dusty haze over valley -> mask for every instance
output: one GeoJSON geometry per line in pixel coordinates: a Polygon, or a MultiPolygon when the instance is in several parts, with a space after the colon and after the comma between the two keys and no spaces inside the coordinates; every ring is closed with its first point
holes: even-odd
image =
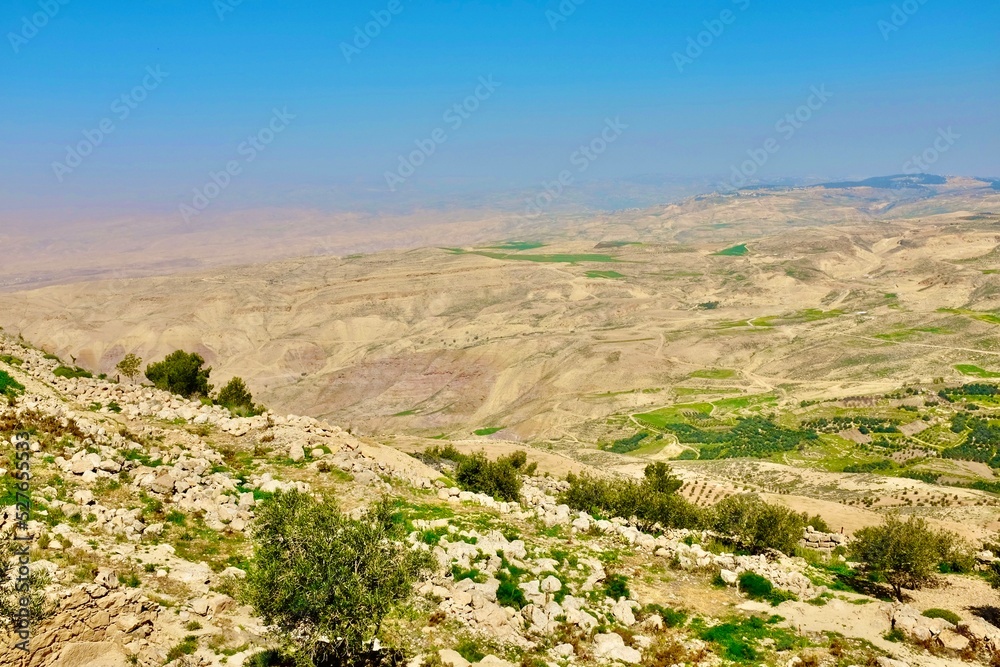
{"type": "Polygon", "coordinates": [[[0,5],[0,470],[0,667],[1000,667],[1000,89],[999,4],[959,0],[842,0],[838,2],[501,0],[419,0],[143,2],[8,0],[0,5]]]}

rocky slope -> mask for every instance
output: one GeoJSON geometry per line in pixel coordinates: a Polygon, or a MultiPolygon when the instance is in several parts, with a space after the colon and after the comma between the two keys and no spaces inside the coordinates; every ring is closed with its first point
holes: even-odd
{"type": "MultiPolygon", "coordinates": [[[[571,510],[556,499],[564,483],[548,475],[528,479],[518,503],[501,502],[453,487],[435,470],[410,457],[312,418],[271,414],[235,419],[225,409],[182,399],[151,388],[84,378],[66,379],[52,374],[59,362],[11,338],[0,338],[0,368],[24,386],[24,392],[0,409],[5,451],[14,452],[15,431],[30,431],[33,515],[26,528],[35,535],[31,567],[51,576],[45,591],[55,611],[32,634],[29,653],[11,649],[0,653],[1,666],[116,667],[120,665],[240,665],[271,641],[266,627],[233,597],[250,553],[248,533],[257,503],[279,488],[332,494],[347,511],[361,507],[385,493],[394,498],[410,528],[413,548],[431,550],[441,567],[420,586],[411,608],[388,623],[383,640],[410,649],[414,666],[439,660],[454,667],[467,667],[470,658],[487,667],[519,662],[557,666],[621,663],[715,665],[733,660],[735,642],[759,664],[948,665],[959,659],[990,661],[1000,647],[1000,630],[963,607],[960,626],[919,614],[939,601],[934,590],[918,598],[920,608],[886,603],[834,588],[830,571],[799,558],[736,555],[721,549],[711,534],[686,531],[646,534],[623,519],[610,520],[571,510]],[[748,599],[737,590],[740,574],[758,573],[789,596],[777,606],[748,599]],[[893,626],[910,639],[900,645],[882,638],[893,626]],[[501,583],[515,582],[517,596],[501,583]]],[[[940,589],[969,591],[968,608],[997,599],[982,580],[965,576],[940,589]]],[[[802,546],[830,551],[844,536],[805,533],[802,546]]],[[[16,528],[16,510],[9,506],[0,521],[0,532],[16,528]]],[[[12,500],[12,470],[1,470],[5,498],[12,500]]]]}

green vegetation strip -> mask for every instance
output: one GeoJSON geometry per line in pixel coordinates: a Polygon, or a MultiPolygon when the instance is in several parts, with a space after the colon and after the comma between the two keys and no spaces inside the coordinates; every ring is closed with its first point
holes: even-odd
{"type": "Polygon", "coordinates": [[[611,256],[604,254],[573,254],[569,253],[547,254],[514,254],[474,250],[468,251],[458,248],[444,248],[454,254],[472,254],[499,260],[511,260],[528,261],[542,263],[568,263],[573,264],[586,262],[599,263],[612,263],[621,261],[611,256]]]}
{"type": "Polygon", "coordinates": [[[720,251],[714,254],[718,256],[744,256],[750,253],[746,244],[740,244],[720,251]]]}
{"type": "Polygon", "coordinates": [[[989,371],[975,365],[967,364],[959,364],[955,366],[956,370],[964,375],[981,378],[1000,378],[1000,372],[989,371]]]}

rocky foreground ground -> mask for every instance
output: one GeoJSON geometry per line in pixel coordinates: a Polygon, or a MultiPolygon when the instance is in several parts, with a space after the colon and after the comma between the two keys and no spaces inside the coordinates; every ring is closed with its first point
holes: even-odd
{"type": "MultiPolygon", "coordinates": [[[[711,534],[687,531],[644,533],[626,520],[594,517],[558,503],[564,482],[545,475],[527,479],[520,502],[502,502],[453,487],[439,472],[406,455],[311,418],[270,414],[238,419],[221,407],[191,401],[145,386],[86,378],[59,378],[53,372],[61,363],[18,341],[1,338],[0,367],[25,386],[25,392],[0,411],[6,451],[14,452],[13,430],[30,430],[34,542],[31,567],[50,576],[45,592],[55,612],[33,631],[28,653],[13,648],[17,637],[7,636],[0,666],[115,667],[122,665],[240,665],[273,642],[269,629],[234,598],[251,552],[249,533],[256,505],[278,489],[333,494],[343,509],[353,512],[386,494],[392,497],[410,525],[412,548],[432,550],[440,568],[418,586],[417,597],[385,626],[383,641],[408,648],[413,664],[552,665],[646,664],[658,667],[739,663],[774,665],[954,665],[964,661],[991,664],[1000,650],[1000,629],[985,621],[1000,602],[980,577],[950,575],[904,604],[881,601],[838,586],[834,571],[844,560],[833,551],[848,538],[807,531],[802,543],[815,558],[733,555],[711,534]],[[747,599],[737,585],[743,572],[758,573],[787,595],[776,603],[747,599]],[[962,618],[958,624],[920,614],[930,607],[949,606],[962,618]],[[504,582],[514,581],[520,594],[514,600],[504,582]]],[[[16,509],[8,506],[0,518],[0,532],[14,529],[16,509]]],[[[6,501],[11,502],[12,470],[0,469],[6,501]]]]}

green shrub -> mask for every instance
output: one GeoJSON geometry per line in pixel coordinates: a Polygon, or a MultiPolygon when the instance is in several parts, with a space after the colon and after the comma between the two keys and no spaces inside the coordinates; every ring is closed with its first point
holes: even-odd
{"type": "Polygon", "coordinates": [[[721,534],[731,536],[740,545],[754,552],[761,552],[772,549],[791,555],[802,536],[806,521],[803,516],[787,508],[767,503],[757,495],[744,494],[728,497],[712,508],[710,521],[712,528],[721,534]]]}
{"type": "Polygon", "coordinates": [[[905,641],[905,634],[901,630],[897,628],[893,628],[887,633],[882,637],[888,641],[898,643],[905,641]]]}
{"type": "Polygon", "coordinates": [[[523,592],[519,587],[515,579],[508,577],[501,577],[499,586],[497,592],[497,604],[503,607],[510,607],[519,610],[528,605],[527,600],[523,592]]]}
{"type": "Polygon", "coordinates": [[[455,650],[465,659],[471,663],[477,663],[487,656],[481,649],[480,645],[474,639],[467,637],[463,637],[456,646],[455,650]]]}
{"type": "Polygon", "coordinates": [[[356,521],[341,513],[335,504],[294,492],[279,492],[259,505],[252,529],[255,550],[240,595],[267,623],[276,625],[288,640],[288,647],[300,665],[311,667],[318,662],[349,662],[368,647],[378,633],[385,616],[412,595],[413,583],[432,567],[433,557],[426,551],[411,549],[405,542],[405,524],[393,514],[391,502],[384,500],[373,505],[356,521]],[[336,639],[329,643],[320,640],[325,637],[336,639]]]}
{"type": "Polygon", "coordinates": [[[170,649],[167,654],[167,663],[186,655],[191,655],[197,650],[198,644],[198,640],[196,636],[192,635],[187,635],[181,642],[170,649]]]}
{"type": "Polygon", "coordinates": [[[141,581],[137,575],[133,572],[129,572],[122,574],[118,574],[118,580],[121,585],[132,588],[136,588],[141,585],[141,581]]]}
{"type": "Polygon", "coordinates": [[[527,455],[523,452],[516,452],[508,456],[499,458],[491,462],[483,452],[462,457],[458,464],[456,471],[456,480],[461,488],[471,492],[487,494],[501,501],[515,502],[519,499],[523,474],[533,474],[536,464],[527,465],[527,455]]]}
{"type": "Polygon", "coordinates": [[[755,573],[747,571],[740,574],[738,580],[740,588],[749,598],[762,599],[768,597],[774,590],[771,582],[765,578],[755,573]]]}
{"type": "Polygon", "coordinates": [[[519,498],[521,483],[520,477],[515,469],[511,466],[492,462],[482,453],[477,453],[467,457],[459,463],[456,472],[456,480],[461,488],[476,493],[484,493],[506,501],[515,501],[519,498]]]}
{"type": "Polygon", "coordinates": [[[189,398],[196,396],[208,396],[212,388],[208,381],[212,368],[203,368],[204,360],[200,355],[177,350],[166,357],[163,361],[149,365],[144,375],[158,388],[189,398]]]}
{"type": "Polygon", "coordinates": [[[630,597],[631,595],[628,585],[628,580],[626,576],[619,574],[610,574],[605,580],[603,586],[605,594],[608,597],[617,600],[630,597]]]}
{"type": "Polygon", "coordinates": [[[250,656],[244,664],[247,667],[295,667],[294,660],[285,656],[281,651],[274,649],[267,649],[256,653],[250,656]]]}
{"type": "Polygon", "coordinates": [[[628,479],[600,479],[585,474],[578,476],[571,473],[567,478],[569,489],[561,495],[560,500],[574,509],[589,512],[596,515],[607,515],[637,519],[640,528],[647,531],[652,529],[658,524],[665,528],[698,528],[702,521],[702,511],[676,493],[681,485],[680,480],[674,476],[669,466],[662,461],[646,466],[643,481],[628,479]]]}
{"type": "Polygon", "coordinates": [[[58,366],[53,372],[55,376],[69,379],[78,378],[91,378],[94,376],[90,372],[84,369],[77,367],[58,366]]]}
{"type": "Polygon", "coordinates": [[[21,358],[16,357],[12,355],[4,354],[0,354],[0,361],[11,366],[22,366],[24,362],[21,358]]]}
{"type": "Polygon", "coordinates": [[[215,402],[225,407],[238,416],[256,416],[266,411],[266,407],[254,405],[252,395],[241,377],[233,377],[219,392],[215,402]]]}
{"type": "Polygon", "coordinates": [[[25,387],[5,371],[0,370],[0,395],[15,396],[21,393],[25,390],[25,387]]]}
{"type": "Polygon", "coordinates": [[[923,611],[922,616],[929,618],[939,618],[945,620],[954,625],[958,625],[962,619],[955,613],[948,610],[937,608],[933,608],[923,611]]]}
{"type": "Polygon", "coordinates": [[[481,571],[476,568],[466,569],[456,564],[454,564],[451,571],[453,579],[456,583],[465,579],[469,579],[477,583],[484,583],[487,578],[481,571]]]}
{"type": "Polygon", "coordinates": [[[738,580],[741,589],[749,598],[769,601],[773,606],[777,606],[783,602],[797,599],[795,595],[788,591],[774,588],[771,582],[765,578],[752,572],[745,572],[740,575],[738,580]]]}
{"type": "Polygon", "coordinates": [[[655,614],[659,615],[663,622],[665,627],[670,628],[675,628],[684,626],[688,617],[687,613],[669,608],[656,604],[648,604],[643,610],[646,615],[655,614]]]}

